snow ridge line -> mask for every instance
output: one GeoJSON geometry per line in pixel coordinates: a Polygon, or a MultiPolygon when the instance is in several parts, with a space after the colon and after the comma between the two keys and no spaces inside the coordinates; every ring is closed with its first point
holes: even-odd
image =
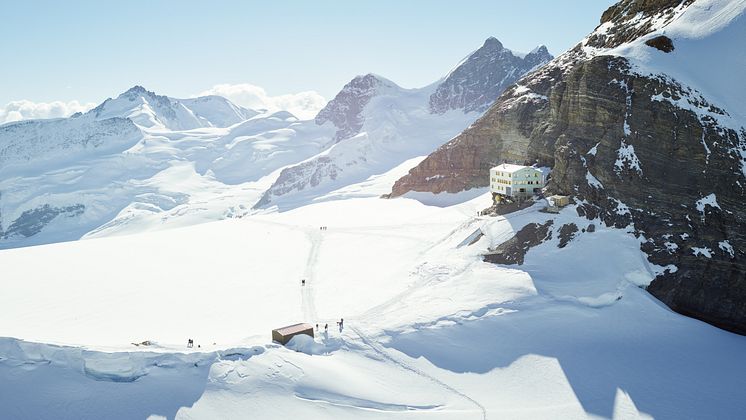
{"type": "Polygon", "coordinates": [[[350,329],[357,334],[363,343],[385,359],[393,363],[401,368],[433,382],[447,390],[461,397],[476,406],[481,412],[483,420],[487,420],[487,415],[486,408],[481,404],[472,398],[442,381],[428,374],[417,368],[397,359],[386,351],[382,346],[376,343],[359,330],[359,328],[352,326],[350,329]]]}

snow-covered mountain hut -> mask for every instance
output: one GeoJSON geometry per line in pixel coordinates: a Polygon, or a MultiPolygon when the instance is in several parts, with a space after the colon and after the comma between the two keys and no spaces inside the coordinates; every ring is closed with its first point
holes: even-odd
{"type": "Polygon", "coordinates": [[[544,185],[543,173],[538,169],[533,167],[503,163],[490,169],[490,188],[493,195],[515,198],[524,198],[540,192],[544,185]]]}

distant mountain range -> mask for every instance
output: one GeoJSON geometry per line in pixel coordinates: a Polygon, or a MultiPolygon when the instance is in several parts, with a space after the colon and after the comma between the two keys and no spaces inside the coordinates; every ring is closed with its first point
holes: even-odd
{"type": "Polygon", "coordinates": [[[0,249],[98,236],[134,232],[219,219],[246,212],[251,206],[288,208],[316,200],[334,190],[387,171],[412,158],[423,157],[473,123],[500,93],[519,77],[552,58],[543,46],[524,56],[507,50],[493,37],[468,56],[443,79],[421,89],[405,89],[380,76],[370,74],[353,78],[313,120],[301,121],[288,112],[271,113],[243,108],[220,96],[178,99],[156,94],[138,85],[85,113],[61,119],[24,121],[0,125],[0,249]]]}

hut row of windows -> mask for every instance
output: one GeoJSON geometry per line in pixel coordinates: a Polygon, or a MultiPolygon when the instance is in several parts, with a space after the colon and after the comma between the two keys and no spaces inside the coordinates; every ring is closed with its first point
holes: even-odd
{"type": "Polygon", "coordinates": [[[493,183],[511,185],[525,183],[525,184],[534,185],[534,184],[538,185],[541,183],[538,180],[534,181],[531,180],[523,182],[519,181],[511,181],[499,179],[492,177],[491,181],[493,183]]]}
{"type": "MultiPolygon", "coordinates": [[[[495,173],[499,176],[505,177],[509,177],[508,178],[512,177],[512,173],[506,172],[499,172],[499,171],[495,173]]],[[[539,174],[538,173],[534,173],[533,176],[534,178],[538,178],[539,174]]],[[[531,177],[530,173],[529,175],[528,173],[527,177],[531,177]]]]}
{"type": "MultiPolygon", "coordinates": [[[[502,186],[497,186],[496,190],[497,189],[503,191],[507,190],[506,189],[506,187],[502,186]]],[[[521,188],[520,187],[519,192],[523,193],[527,191],[526,190],[525,188],[521,188]]],[[[540,189],[536,188],[534,188],[534,191],[540,191],[540,189]]]]}

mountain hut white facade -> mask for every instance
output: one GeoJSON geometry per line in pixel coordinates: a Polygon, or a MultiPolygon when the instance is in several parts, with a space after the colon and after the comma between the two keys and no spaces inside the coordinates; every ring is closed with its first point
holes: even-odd
{"type": "Polygon", "coordinates": [[[515,198],[522,198],[529,197],[540,192],[544,186],[544,180],[542,172],[538,169],[533,167],[527,166],[508,164],[501,164],[490,169],[490,187],[494,197],[499,196],[515,198]]]}

